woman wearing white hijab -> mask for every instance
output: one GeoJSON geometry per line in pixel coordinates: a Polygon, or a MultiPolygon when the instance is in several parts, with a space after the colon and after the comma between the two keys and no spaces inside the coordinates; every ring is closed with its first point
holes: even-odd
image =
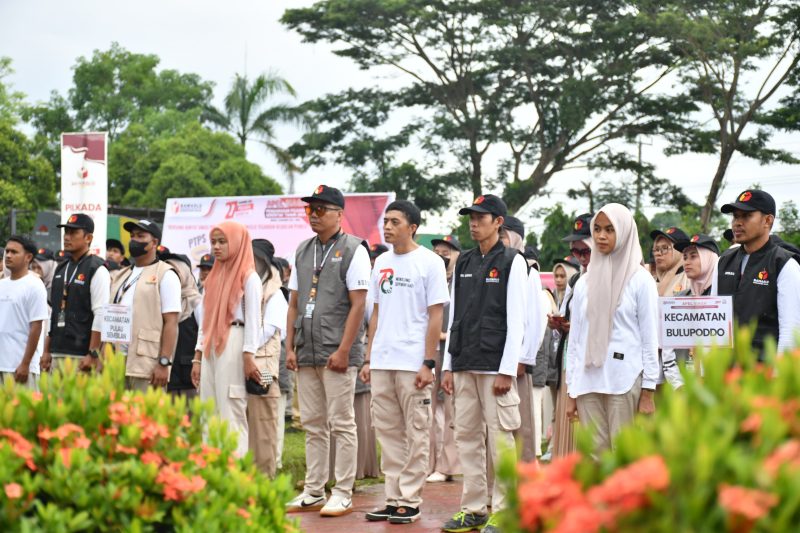
{"type": "Polygon", "coordinates": [[[603,207],[592,220],[593,256],[586,275],[581,277],[575,285],[572,307],[572,322],[567,357],[567,383],[570,400],[567,406],[567,415],[570,419],[579,418],[582,423],[594,427],[596,453],[612,447],[612,438],[639,412],[649,414],[655,410],[653,397],[659,373],[658,352],[658,294],[655,281],[642,264],[642,254],[636,224],[630,211],[622,205],[613,203],[603,207]]]}

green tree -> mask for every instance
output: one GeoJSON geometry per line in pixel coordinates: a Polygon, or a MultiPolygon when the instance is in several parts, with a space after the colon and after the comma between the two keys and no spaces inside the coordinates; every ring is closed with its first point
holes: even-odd
{"type": "Polygon", "coordinates": [[[766,104],[797,70],[800,59],[800,4],[795,0],[670,0],[666,2],[650,0],[644,3],[659,32],[680,56],[680,75],[683,91],[693,101],[698,112],[702,108],[710,110],[711,121],[698,114],[696,120],[687,120],[685,129],[671,132],[672,145],[667,153],[698,152],[718,155],[719,160],[701,216],[702,228],[709,228],[720,188],[734,154],[738,153],[763,163],[773,162],[796,163],[800,161],[789,152],[771,147],[769,143],[772,131],[767,120],[754,133],[752,128],[766,104]]]}
{"type": "Polygon", "coordinates": [[[14,91],[12,87],[6,80],[13,72],[11,65],[11,59],[7,57],[0,57],[0,122],[4,122],[12,125],[18,122],[24,96],[21,92],[14,91]]]}
{"type": "Polygon", "coordinates": [[[555,261],[563,258],[570,254],[570,249],[569,244],[562,241],[565,236],[571,234],[573,222],[576,216],[575,212],[571,213],[565,212],[562,204],[558,203],[553,207],[545,212],[548,212],[544,218],[544,229],[541,234],[539,245],[539,262],[543,271],[550,271],[555,261]]]}
{"type": "Polygon", "coordinates": [[[277,104],[266,107],[271,99],[278,95],[297,96],[289,82],[273,73],[258,75],[252,82],[245,76],[236,74],[230,90],[225,98],[223,110],[208,105],[205,118],[236,137],[244,148],[249,140],[258,141],[272,155],[289,177],[290,194],[294,192],[294,175],[299,169],[288,151],[276,144],[275,128],[278,123],[303,123],[301,113],[296,109],[285,104],[277,104]]]}
{"type": "Polygon", "coordinates": [[[780,235],[782,239],[795,245],[800,246],[800,212],[795,202],[790,200],[784,203],[778,211],[778,219],[781,229],[780,235]]]}

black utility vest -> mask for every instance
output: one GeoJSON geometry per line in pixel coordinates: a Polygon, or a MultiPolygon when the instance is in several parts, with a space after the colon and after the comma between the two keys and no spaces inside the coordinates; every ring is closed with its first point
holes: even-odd
{"type": "Polygon", "coordinates": [[[779,321],[777,303],[778,292],[777,279],[786,262],[791,260],[791,255],[770,241],[750,256],[742,274],[741,265],[745,255],[744,247],[726,251],[719,259],[718,268],[718,296],[733,295],[734,317],[742,326],[756,320],[756,328],[751,345],[758,351],[758,361],[764,361],[763,347],[766,337],[771,335],[777,342],[779,331],[779,321]]]}
{"type": "Polygon", "coordinates": [[[498,372],[500,365],[507,335],[507,287],[512,264],[519,251],[505,248],[501,240],[485,256],[481,256],[479,247],[460,254],[454,273],[454,283],[455,307],[450,311],[454,313],[450,334],[449,352],[452,356],[451,363],[452,371],[487,371],[498,372]]]}
{"type": "Polygon", "coordinates": [[[49,335],[51,352],[82,356],[88,354],[94,315],[91,305],[90,284],[95,272],[105,262],[100,257],[92,255],[86,255],[78,262],[76,271],[76,264],[71,261],[65,261],[56,268],[51,288],[52,311],[49,335]],[[65,313],[65,327],[58,328],[58,319],[61,309],[64,287],[69,282],[65,313]],[[64,278],[69,274],[69,279],[64,278]]]}

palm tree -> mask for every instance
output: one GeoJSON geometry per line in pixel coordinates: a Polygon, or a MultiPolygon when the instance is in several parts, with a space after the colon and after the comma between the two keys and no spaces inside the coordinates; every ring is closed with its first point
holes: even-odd
{"type": "Polygon", "coordinates": [[[236,74],[230,90],[224,99],[224,110],[209,105],[205,113],[205,119],[236,136],[244,148],[249,140],[261,143],[273,156],[289,178],[289,194],[294,193],[294,182],[295,174],[299,169],[288,151],[275,143],[275,124],[281,122],[303,125],[304,121],[301,113],[294,108],[285,104],[279,104],[266,108],[267,102],[275,95],[287,94],[293,97],[297,94],[289,82],[273,73],[261,74],[250,82],[246,76],[236,74]]]}

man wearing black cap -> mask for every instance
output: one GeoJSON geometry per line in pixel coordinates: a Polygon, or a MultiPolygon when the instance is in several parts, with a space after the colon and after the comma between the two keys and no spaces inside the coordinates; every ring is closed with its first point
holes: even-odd
{"type": "Polygon", "coordinates": [[[120,240],[111,238],[106,240],[106,260],[111,261],[122,267],[129,266],[130,263],[125,256],[125,250],[124,246],[120,240]]]}
{"type": "Polygon", "coordinates": [[[208,275],[213,267],[215,260],[214,255],[206,254],[202,256],[198,265],[199,276],[198,283],[198,287],[202,295],[203,292],[203,284],[208,275]]]}
{"type": "Polygon", "coordinates": [[[51,287],[52,312],[49,332],[46,338],[41,363],[42,370],[59,369],[69,357],[81,370],[88,371],[97,366],[101,342],[102,308],[109,300],[110,277],[102,258],[90,254],[90,246],[93,239],[94,222],[87,214],[72,214],[58,227],[64,229],[63,243],[65,255],[69,255],[69,259],[60,263],[56,269],[51,287]]]}
{"type": "Polygon", "coordinates": [[[178,319],[182,312],[181,282],[174,268],[157,257],[161,236],[161,229],[151,220],[127,221],[122,228],[130,233],[129,252],[135,263],[122,270],[111,288],[111,303],[124,307],[131,321],[131,336],[128,343],[119,343],[117,347],[126,357],[126,389],[145,391],[149,386],[162,387],[167,385],[178,339],[178,319]]]}
{"type": "Polygon", "coordinates": [[[369,246],[369,256],[372,267],[374,267],[375,261],[381,254],[386,253],[389,249],[386,245],[378,243],[369,246]]]}
{"type": "MultiPolygon", "coordinates": [[[[464,476],[464,488],[461,501],[461,511],[443,526],[443,531],[466,531],[470,528],[494,533],[498,530],[494,515],[487,517],[488,488],[486,454],[497,459],[497,439],[501,440],[510,448],[514,447],[513,431],[520,427],[519,397],[516,380],[519,360],[524,354],[528,274],[526,262],[518,250],[505,248],[499,235],[507,212],[506,204],[496,195],[483,195],[475,199],[472,205],[459,211],[459,215],[470,215],[470,234],[479,246],[462,254],[457,262],[451,298],[450,334],[443,364],[444,373],[443,387],[448,394],[454,394],[456,415],[455,422],[456,438],[464,476]]],[[[496,481],[491,498],[493,513],[502,510],[505,505],[504,487],[496,481]]]]}
{"type": "Polygon", "coordinates": [[[682,255],[676,248],[676,244],[688,241],[688,237],[684,231],[676,227],[670,227],[664,230],[655,230],[650,233],[650,237],[654,241],[652,249],[655,261],[656,279],[659,295],[663,297],[671,297],[676,295],[687,288],[688,282],[682,265],[682,255]]]}
{"type": "Polygon", "coordinates": [[[301,420],[306,431],[306,475],[303,493],[288,503],[287,510],[291,512],[318,510],[322,516],[339,516],[353,512],[351,498],[357,463],[357,430],[354,411],[355,378],[363,360],[363,346],[362,342],[366,295],[370,277],[369,255],[360,238],[343,233],[341,229],[345,199],[340,190],[320,184],[311,196],[302,198],[311,228],[316,236],[300,244],[296,252],[295,266],[289,282],[290,296],[286,338],[287,368],[298,371],[298,391],[301,420]],[[331,434],[336,438],[335,483],[330,500],[325,501],[325,486],[329,476],[329,447],[331,434]]]}
{"type": "Polygon", "coordinates": [[[763,190],[749,189],[742,192],[734,202],[722,205],[721,212],[733,215],[732,224],[734,242],[742,246],[726,251],[719,259],[712,295],[733,295],[734,318],[743,326],[755,322],[752,344],[760,361],[765,360],[764,347],[766,337],[777,339],[779,353],[789,349],[794,345],[794,335],[800,325],[800,267],[789,252],[775,244],[769,237],[775,220],[776,206],[774,198],[763,190]]]}
{"type": "Polygon", "coordinates": [[[29,267],[37,250],[35,245],[30,239],[20,236],[11,236],[6,243],[3,257],[4,265],[9,271],[11,275],[0,280],[0,355],[0,383],[7,378],[36,389],[39,372],[40,341],[44,320],[48,317],[47,296],[45,286],[38,277],[29,271],[29,267]]]}

